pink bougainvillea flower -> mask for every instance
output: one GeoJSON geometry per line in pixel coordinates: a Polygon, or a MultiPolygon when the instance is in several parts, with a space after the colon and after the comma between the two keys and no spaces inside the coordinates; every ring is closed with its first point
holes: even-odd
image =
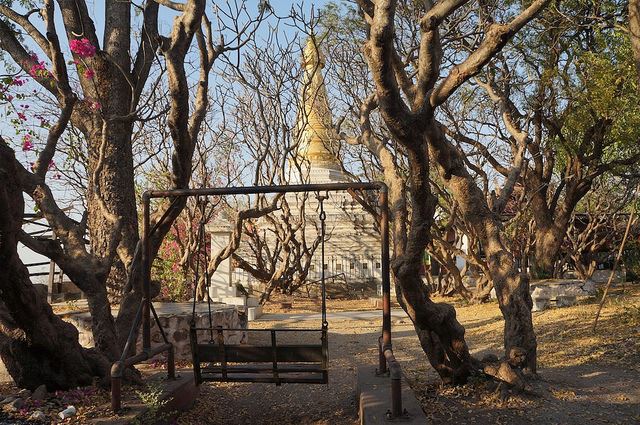
{"type": "Polygon", "coordinates": [[[27,118],[25,114],[21,112],[18,112],[17,115],[20,120],[25,121],[27,120],[27,118]]]}
{"type": "Polygon", "coordinates": [[[81,39],[75,39],[70,41],[70,47],[71,51],[77,55],[82,58],[89,58],[94,56],[96,52],[96,48],[91,44],[87,38],[83,38],[81,39]]]}
{"type": "Polygon", "coordinates": [[[43,73],[47,73],[47,71],[43,61],[40,61],[32,66],[28,72],[31,76],[35,78],[36,77],[42,76],[43,73]]]}
{"type": "Polygon", "coordinates": [[[22,79],[18,77],[17,77],[13,79],[12,84],[16,86],[21,86],[25,84],[25,80],[22,79]]]}
{"type": "Polygon", "coordinates": [[[26,134],[23,138],[22,149],[24,151],[30,151],[33,149],[33,145],[30,134],[26,134]]]}
{"type": "Polygon", "coordinates": [[[91,68],[87,68],[84,72],[84,77],[90,80],[95,76],[95,72],[91,68]]]}
{"type": "Polygon", "coordinates": [[[93,110],[98,111],[102,109],[102,105],[99,103],[101,102],[93,101],[91,102],[90,103],[90,108],[93,110]]]}

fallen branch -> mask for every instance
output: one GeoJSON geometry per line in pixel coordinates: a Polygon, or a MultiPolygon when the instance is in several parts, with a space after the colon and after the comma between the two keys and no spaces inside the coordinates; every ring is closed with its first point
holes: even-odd
{"type": "Polygon", "coordinates": [[[625,233],[622,240],[615,260],[601,300],[599,306],[594,322],[593,326],[592,331],[595,332],[600,314],[604,304],[607,294],[612,282],[617,267],[620,259],[622,255],[629,233],[632,224],[634,220],[635,211],[632,211],[629,216],[626,228],[625,233]]]}

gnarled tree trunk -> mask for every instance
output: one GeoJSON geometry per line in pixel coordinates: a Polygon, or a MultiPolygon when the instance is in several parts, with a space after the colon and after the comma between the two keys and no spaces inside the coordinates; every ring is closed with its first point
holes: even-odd
{"type": "Polygon", "coordinates": [[[84,349],[78,342],[78,332],[74,326],[63,321],[55,315],[46,300],[38,295],[29,278],[28,270],[20,260],[17,250],[18,236],[21,231],[24,206],[21,184],[18,180],[19,173],[15,166],[15,158],[13,152],[4,142],[0,142],[0,262],[3,266],[3,271],[0,275],[0,289],[3,299],[0,308],[0,325],[2,329],[0,340],[0,356],[12,377],[18,386],[32,389],[42,384],[46,385],[49,390],[72,388],[78,386],[91,384],[94,376],[107,377],[109,365],[107,359],[93,350],[84,349]]]}
{"type": "MultiPolygon", "coordinates": [[[[398,300],[411,319],[421,344],[431,364],[445,383],[465,383],[471,372],[471,357],[464,337],[465,329],[457,320],[455,310],[451,305],[444,303],[435,303],[430,299],[428,287],[423,283],[420,273],[423,256],[429,240],[429,233],[432,223],[437,199],[430,193],[428,157],[425,146],[421,146],[409,151],[410,167],[410,179],[411,219],[408,234],[404,235],[393,234],[396,241],[407,241],[404,245],[395,244],[395,257],[392,264],[395,278],[398,300]]],[[[400,212],[396,209],[393,221],[406,220],[406,211],[400,212]]],[[[391,195],[391,205],[397,205],[398,194],[391,195]]]]}
{"type": "Polygon", "coordinates": [[[490,278],[495,288],[501,311],[505,321],[504,330],[504,346],[507,357],[512,347],[519,347],[527,351],[526,368],[534,373],[536,372],[537,342],[531,316],[532,300],[530,294],[529,279],[527,275],[519,272],[514,257],[506,247],[502,238],[502,231],[499,217],[490,210],[482,192],[468,172],[458,151],[444,139],[444,135],[436,125],[436,130],[430,134],[430,153],[446,186],[451,192],[459,205],[462,216],[475,230],[482,243],[486,255],[490,278]]]}
{"type": "Polygon", "coordinates": [[[568,226],[561,227],[556,225],[552,225],[548,227],[538,225],[535,231],[534,254],[532,265],[532,274],[537,278],[549,278],[554,277],[555,264],[558,259],[561,247],[567,231],[568,226]]]}

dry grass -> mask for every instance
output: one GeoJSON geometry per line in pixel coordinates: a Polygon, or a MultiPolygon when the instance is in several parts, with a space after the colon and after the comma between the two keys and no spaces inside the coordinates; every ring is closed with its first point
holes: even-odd
{"type": "MultiPolygon", "coordinates": [[[[541,380],[532,382],[531,393],[511,397],[503,403],[498,396],[495,383],[481,379],[473,379],[466,385],[459,387],[442,387],[424,357],[414,338],[395,338],[396,350],[404,354],[403,366],[426,413],[433,423],[444,423],[452,419],[469,423],[575,423],[640,423],[640,388],[637,384],[640,376],[640,287],[628,287],[624,294],[619,293],[607,298],[596,332],[591,331],[597,308],[596,299],[586,300],[576,306],[565,308],[554,308],[532,314],[538,338],[539,368],[541,380]]],[[[490,352],[500,355],[502,348],[502,335],[503,321],[497,304],[468,305],[456,300],[458,319],[465,325],[467,342],[476,356],[490,352]]]]}
{"type": "MultiPolygon", "coordinates": [[[[596,331],[591,331],[598,306],[595,298],[586,299],[574,306],[565,308],[553,308],[540,312],[532,313],[538,341],[538,360],[540,368],[573,366],[591,363],[608,364],[640,370],[640,288],[636,286],[608,297],[601,314],[596,331]]],[[[502,346],[503,321],[497,302],[478,305],[466,305],[460,300],[455,301],[458,318],[465,326],[470,347],[479,346],[484,349],[499,352],[502,346]]]]}

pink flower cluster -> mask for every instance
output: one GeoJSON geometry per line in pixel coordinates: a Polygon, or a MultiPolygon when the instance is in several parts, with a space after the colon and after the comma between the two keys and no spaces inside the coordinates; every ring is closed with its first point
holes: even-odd
{"type": "Polygon", "coordinates": [[[75,39],[70,41],[70,47],[71,51],[77,55],[82,58],[89,58],[94,56],[96,52],[96,48],[91,44],[87,38],[83,38],[81,39],[75,39]]]}
{"type": "Polygon", "coordinates": [[[31,134],[25,134],[23,137],[22,150],[26,152],[26,151],[30,151],[33,149],[33,145],[32,138],[31,134]]]}

